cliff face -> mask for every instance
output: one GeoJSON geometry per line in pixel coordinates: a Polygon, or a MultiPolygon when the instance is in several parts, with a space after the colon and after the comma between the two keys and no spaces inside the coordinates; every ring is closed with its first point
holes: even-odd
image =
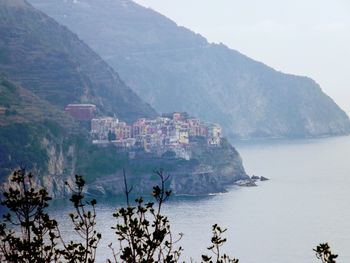
{"type": "MultiPolygon", "coordinates": [[[[37,144],[35,149],[42,152],[45,160],[43,165],[34,158],[26,160],[20,164],[27,168],[25,170],[30,171],[35,175],[34,180],[35,184],[46,189],[52,198],[60,198],[68,196],[72,192],[65,184],[67,181],[70,185],[74,185],[75,164],[72,164],[70,160],[76,158],[74,150],[75,145],[71,145],[68,152],[63,149],[63,145],[66,139],[62,138],[52,137],[48,134],[42,140],[42,141],[37,144]]],[[[1,174],[0,181],[3,187],[9,187],[8,175],[12,170],[4,168],[3,165],[7,160],[3,160],[0,162],[1,166],[0,173],[1,174]]],[[[16,154],[7,154],[10,159],[16,157],[16,154]]],[[[14,164],[13,169],[17,168],[19,164],[14,164]]],[[[2,140],[5,138],[0,136],[2,140]]],[[[4,152],[1,150],[0,154],[4,152]]]]}
{"type": "Polygon", "coordinates": [[[173,176],[171,183],[171,189],[178,194],[199,194],[208,193],[208,185],[210,185],[209,192],[213,193],[218,192],[223,192],[236,181],[244,179],[248,179],[243,167],[241,158],[237,151],[224,139],[220,147],[208,147],[204,144],[200,143],[194,146],[192,152],[192,157],[199,162],[194,166],[192,172],[180,174],[179,176],[173,176]]]}
{"type": "MultiPolygon", "coordinates": [[[[209,147],[205,144],[199,143],[193,147],[193,154],[192,159],[188,161],[176,159],[164,159],[146,156],[143,154],[138,155],[135,160],[129,160],[129,164],[125,166],[126,175],[129,186],[133,186],[133,194],[147,194],[151,193],[153,185],[159,184],[159,178],[153,173],[151,169],[139,169],[141,163],[143,167],[155,168],[153,170],[164,168],[165,175],[170,177],[166,185],[176,194],[179,195],[183,194],[188,195],[205,195],[211,193],[225,192],[229,186],[233,185],[236,181],[249,178],[244,170],[241,159],[237,151],[224,139],[222,145],[218,147],[209,147]]],[[[119,194],[123,194],[123,172],[121,169],[108,176],[99,177],[88,187],[88,192],[98,195],[119,194]]]]}
{"type": "Polygon", "coordinates": [[[56,149],[56,145],[62,145],[68,138],[79,135],[78,127],[71,118],[62,111],[53,106],[49,103],[42,100],[28,90],[22,88],[7,80],[0,77],[0,105],[4,110],[0,116],[0,180],[9,174],[11,170],[21,164],[25,166],[29,169],[36,169],[39,173],[46,172],[50,174],[62,174],[63,160],[67,154],[62,147],[60,150],[56,149]]]}
{"type": "Polygon", "coordinates": [[[40,98],[62,109],[69,103],[95,103],[100,113],[112,115],[116,114],[119,118],[130,121],[142,116],[156,116],[155,112],[149,105],[145,103],[129,88],[122,82],[117,73],[75,35],[66,28],[31,6],[23,0],[14,1],[0,1],[0,73],[10,79],[17,82],[40,98]]]}
{"type": "Polygon", "coordinates": [[[64,183],[67,182],[71,185],[74,185],[74,177],[76,170],[76,164],[74,160],[76,159],[76,145],[74,144],[62,146],[66,142],[62,141],[59,143],[54,143],[45,138],[44,138],[42,142],[42,146],[45,150],[48,158],[47,161],[48,164],[46,172],[38,176],[37,181],[38,184],[46,188],[50,195],[54,198],[61,198],[71,194],[71,190],[64,183]]]}
{"type": "Polygon", "coordinates": [[[211,44],[203,37],[175,24],[175,23],[151,9],[147,9],[128,0],[81,0],[75,2],[71,0],[30,0],[31,3],[71,29],[120,73],[122,77],[135,91],[160,112],[186,111],[202,119],[222,124],[227,135],[237,138],[309,137],[318,136],[348,134],[350,130],[349,118],[321,89],[316,82],[308,78],[281,73],[259,62],[253,60],[223,45],[211,44]]]}
{"type": "MultiPolygon", "coordinates": [[[[176,159],[164,160],[164,159],[137,157],[133,160],[128,160],[122,167],[117,167],[109,173],[105,173],[97,176],[89,174],[89,169],[79,169],[76,161],[80,151],[89,151],[85,147],[79,146],[75,143],[68,145],[66,141],[57,139],[51,140],[44,138],[40,145],[47,157],[47,169],[37,169],[37,167],[27,170],[33,170],[36,175],[36,184],[45,187],[51,196],[55,198],[61,198],[69,196],[72,192],[65,184],[66,181],[73,186],[74,178],[75,173],[82,174],[87,181],[87,185],[86,192],[92,195],[99,196],[118,195],[124,193],[123,168],[126,171],[128,184],[133,187],[133,194],[140,195],[149,195],[152,191],[152,187],[159,184],[159,179],[152,171],[144,167],[155,167],[155,169],[159,169],[165,166],[165,175],[170,177],[166,185],[175,195],[205,195],[212,193],[225,192],[229,186],[233,185],[236,181],[249,178],[245,172],[239,155],[231,145],[225,142],[225,145],[214,148],[210,148],[206,146],[197,146],[195,150],[199,156],[189,161],[176,159]]],[[[98,158],[113,158],[117,159],[118,155],[114,149],[115,156],[107,155],[100,153],[98,158]]]]}
{"type": "Polygon", "coordinates": [[[85,135],[79,134],[77,126],[70,117],[55,107],[26,90],[5,79],[0,78],[0,106],[5,108],[5,112],[0,115],[0,182],[5,182],[7,177],[12,171],[20,165],[24,166],[28,170],[36,174],[37,183],[46,187],[54,197],[64,195],[65,191],[64,181],[69,180],[70,176],[75,174],[76,144],[74,138],[85,135]]]}

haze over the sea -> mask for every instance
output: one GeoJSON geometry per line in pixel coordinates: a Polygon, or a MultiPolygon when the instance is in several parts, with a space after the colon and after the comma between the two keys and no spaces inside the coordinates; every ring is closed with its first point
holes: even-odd
{"type": "Polygon", "coordinates": [[[227,0],[214,1],[210,0],[134,0],[140,4],[153,9],[169,17],[179,24],[205,36],[209,41],[217,43],[221,42],[237,50],[278,70],[288,73],[309,76],[318,82],[326,93],[334,99],[337,104],[350,115],[350,81],[348,74],[350,59],[350,1],[346,0],[312,0],[306,1],[298,0],[292,1],[268,0],[264,1],[256,0],[241,0],[237,1],[227,0]]]}

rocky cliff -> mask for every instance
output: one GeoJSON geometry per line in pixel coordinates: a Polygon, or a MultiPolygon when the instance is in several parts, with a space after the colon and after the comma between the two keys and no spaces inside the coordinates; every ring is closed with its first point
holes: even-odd
{"type": "MultiPolygon", "coordinates": [[[[229,186],[232,186],[236,181],[244,179],[249,179],[243,167],[241,158],[236,150],[224,139],[220,147],[209,147],[203,142],[193,145],[192,154],[192,159],[188,161],[179,159],[158,158],[149,154],[139,153],[136,155],[136,159],[128,160],[127,164],[123,167],[125,170],[128,183],[133,189],[133,194],[149,194],[153,186],[159,183],[159,179],[153,171],[163,168],[166,176],[170,176],[167,185],[176,195],[204,195],[211,193],[225,192],[229,186]]],[[[119,194],[123,194],[123,171],[121,169],[108,176],[103,176],[96,179],[94,183],[89,186],[88,192],[98,195],[119,194]]]]}
{"type": "Polygon", "coordinates": [[[147,9],[129,0],[81,0],[77,1],[67,0],[30,0],[31,3],[71,29],[120,73],[122,77],[135,91],[160,112],[186,111],[202,119],[221,123],[227,135],[237,138],[309,137],[348,134],[350,130],[349,117],[323,92],[318,84],[310,78],[281,73],[271,68],[221,44],[211,44],[203,37],[177,25],[172,21],[151,9],[147,9]]]}
{"type": "Polygon", "coordinates": [[[240,180],[249,179],[244,170],[241,158],[239,154],[229,142],[223,138],[221,145],[218,147],[209,147],[200,142],[193,146],[192,157],[199,162],[193,168],[192,173],[184,173],[177,177],[175,175],[171,182],[171,187],[175,193],[182,194],[186,194],[207,193],[206,188],[211,185],[209,192],[215,193],[216,192],[223,192],[236,181],[240,180]]]}
{"type": "Polygon", "coordinates": [[[37,183],[43,185],[49,189],[53,196],[61,196],[67,192],[64,186],[64,181],[69,180],[76,171],[76,151],[78,144],[79,138],[84,138],[85,134],[73,120],[70,116],[56,107],[38,97],[28,90],[21,87],[6,79],[0,77],[0,107],[4,109],[0,116],[0,182],[4,182],[9,174],[20,165],[36,174],[37,183]]]}
{"type": "MultiPolygon", "coordinates": [[[[112,145],[109,150],[101,148],[91,149],[94,147],[84,146],[77,142],[64,138],[50,137],[48,133],[37,146],[45,160],[44,164],[27,162],[28,171],[33,171],[36,176],[36,183],[46,188],[53,198],[64,198],[72,192],[65,185],[66,181],[73,186],[74,174],[82,174],[87,181],[87,194],[98,196],[103,196],[124,194],[123,170],[126,172],[128,184],[133,187],[133,194],[144,195],[151,193],[153,185],[159,184],[159,178],[154,174],[155,170],[164,168],[165,175],[170,177],[167,186],[177,195],[205,195],[212,193],[224,192],[238,180],[249,179],[244,170],[240,156],[232,146],[226,142],[222,146],[213,148],[206,146],[198,146],[193,149],[200,155],[188,161],[179,159],[165,159],[141,153],[131,160],[126,153],[119,153],[112,145]],[[85,151],[84,158],[95,160],[87,166],[79,161],[81,153],[85,151]],[[101,167],[98,159],[106,159],[110,162],[101,167]],[[96,173],[95,169],[100,169],[96,173]]],[[[1,169],[3,173],[2,182],[6,182],[5,172],[10,171],[1,169]]]]}

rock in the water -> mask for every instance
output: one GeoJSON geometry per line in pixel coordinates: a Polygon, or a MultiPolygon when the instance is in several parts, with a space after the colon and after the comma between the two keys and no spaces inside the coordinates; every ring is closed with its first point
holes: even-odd
{"type": "Polygon", "coordinates": [[[251,178],[252,180],[256,180],[255,181],[260,179],[260,177],[258,176],[253,175],[251,178]]]}
{"type": "Polygon", "coordinates": [[[252,180],[248,179],[246,180],[239,180],[235,182],[235,185],[247,187],[250,187],[257,186],[255,182],[252,180]]]}

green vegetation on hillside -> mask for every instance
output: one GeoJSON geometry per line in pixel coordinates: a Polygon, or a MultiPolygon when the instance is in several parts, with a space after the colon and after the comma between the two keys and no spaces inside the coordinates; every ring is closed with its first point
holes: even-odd
{"type": "Polygon", "coordinates": [[[150,171],[154,171],[161,167],[170,172],[175,172],[180,167],[184,170],[198,164],[198,160],[192,159],[194,160],[187,161],[183,159],[169,158],[160,158],[153,154],[146,153],[142,151],[135,152],[135,158],[130,158],[128,152],[118,150],[115,146],[111,145],[101,147],[94,145],[87,141],[82,141],[79,145],[80,150],[78,154],[77,165],[77,172],[85,175],[87,182],[90,183],[100,178],[110,175],[120,176],[123,169],[130,174],[130,178],[137,184],[140,179],[150,171]]]}
{"type": "Polygon", "coordinates": [[[29,90],[38,97],[63,110],[68,103],[94,103],[100,112],[106,115],[116,115],[123,120],[130,121],[142,116],[149,117],[156,115],[155,111],[138,97],[119,77],[117,73],[75,35],[55,21],[33,7],[23,0],[16,0],[17,5],[8,0],[0,2],[0,74],[5,74],[8,78],[21,84],[23,88],[29,90]]]}
{"type": "Polygon", "coordinates": [[[34,169],[41,173],[47,173],[48,154],[43,144],[43,139],[51,140],[56,143],[59,143],[61,137],[76,130],[76,126],[71,118],[63,112],[57,109],[53,106],[37,97],[30,92],[20,87],[14,83],[4,78],[0,78],[0,107],[5,108],[5,113],[0,115],[0,181],[4,180],[15,167],[19,164],[25,165],[28,169],[34,169]]]}
{"type": "Polygon", "coordinates": [[[4,126],[16,123],[44,122],[51,127],[51,132],[58,132],[63,129],[69,130],[73,130],[77,128],[71,117],[61,110],[47,102],[39,98],[31,92],[18,85],[4,77],[0,77],[0,107],[6,108],[5,114],[0,114],[0,125],[4,126]]]}
{"type": "Polygon", "coordinates": [[[97,178],[113,174],[123,169],[127,165],[128,161],[128,155],[125,153],[121,153],[117,154],[116,148],[114,146],[100,147],[93,145],[88,141],[84,141],[79,146],[79,150],[77,162],[77,172],[86,174],[86,180],[90,183],[96,180],[97,178]]]}
{"type": "Polygon", "coordinates": [[[20,124],[15,124],[3,127],[0,127],[0,181],[3,181],[18,164],[25,165],[29,169],[37,168],[46,171],[48,158],[46,151],[41,144],[40,138],[42,138],[46,135],[42,125],[36,125],[25,123],[20,124]]]}

